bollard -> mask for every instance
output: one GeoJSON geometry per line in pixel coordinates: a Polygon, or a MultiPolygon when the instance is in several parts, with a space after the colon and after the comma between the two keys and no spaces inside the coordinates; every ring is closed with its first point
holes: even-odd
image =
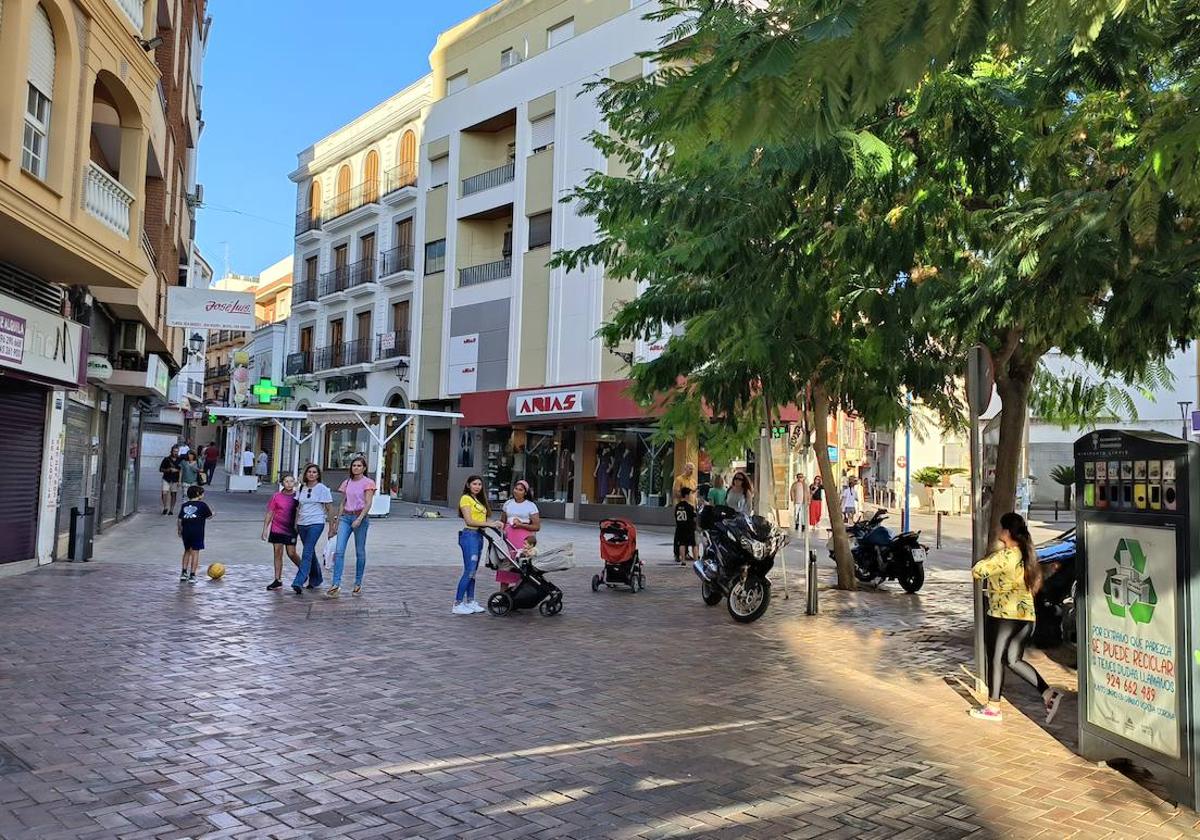
{"type": "Polygon", "coordinates": [[[1057,523],[1059,516],[1059,506],[1057,500],[1054,503],[1054,519],[1057,523]]]}
{"type": "Polygon", "coordinates": [[[809,552],[806,574],[807,600],[806,611],[806,615],[814,615],[818,613],[817,555],[815,550],[809,552]]]}
{"type": "Polygon", "coordinates": [[[942,522],[943,512],[937,512],[936,525],[936,538],[935,547],[940,550],[942,547],[942,522]]]}

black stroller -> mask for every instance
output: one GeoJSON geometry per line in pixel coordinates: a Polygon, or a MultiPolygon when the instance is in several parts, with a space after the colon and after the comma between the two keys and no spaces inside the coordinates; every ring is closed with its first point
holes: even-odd
{"type": "Polygon", "coordinates": [[[509,544],[501,532],[486,528],[482,530],[487,546],[487,568],[515,571],[520,577],[520,581],[507,590],[494,593],[488,598],[487,609],[493,616],[503,616],[518,610],[537,608],[544,617],[556,615],[562,611],[562,591],[545,577],[545,573],[570,569],[573,557],[573,544],[528,558],[522,557],[516,549],[509,544]]]}

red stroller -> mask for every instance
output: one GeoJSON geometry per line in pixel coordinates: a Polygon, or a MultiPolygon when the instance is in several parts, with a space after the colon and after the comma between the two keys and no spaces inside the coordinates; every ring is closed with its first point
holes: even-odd
{"type": "Polygon", "coordinates": [[[605,519],[600,522],[600,551],[604,564],[602,572],[593,576],[592,583],[593,592],[597,591],[602,584],[609,587],[620,586],[628,586],[633,593],[645,588],[645,578],[643,565],[637,547],[637,534],[635,526],[630,521],[623,519],[605,519]]]}

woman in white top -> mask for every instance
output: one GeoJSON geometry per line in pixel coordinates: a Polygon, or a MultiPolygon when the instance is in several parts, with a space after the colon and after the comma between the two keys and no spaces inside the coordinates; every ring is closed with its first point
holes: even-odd
{"type": "Polygon", "coordinates": [[[753,491],[746,473],[739,470],[734,475],[724,504],[742,514],[753,514],[753,491]]]}
{"type": "Polygon", "coordinates": [[[537,506],[530,498],[530,485],[522,479],[514,483],[512,490],[513,494],[503,505],[501,519],[504,524],[505,537],[515,549],[520,550],[524,545],[527,536],[541,529],[540,514],[537,506]]]}
{"type": "Polygon", "coordinates": [[[315,588],[321,584],[320,564],[316,562],[316,548],[323,530],[328,529],[328,536],[331,540],[335,533],[335,524],[332,514],[333,497],[329,488],[321,482],[321,472],[319,466],[309,463],[302,472],[302,481],[295,493],[298,503],[296,517],[297,532],[303,545],[302,558],[291,588],[298,594],[302,594],[306,578],[310,589],[315,588]]]}
{"type": "Polygon", "coordinates": [[[260,451],[256,461],[255,472],[261,481],[265,482],[269,472],[269,457],[265,451],[260,451]]]}

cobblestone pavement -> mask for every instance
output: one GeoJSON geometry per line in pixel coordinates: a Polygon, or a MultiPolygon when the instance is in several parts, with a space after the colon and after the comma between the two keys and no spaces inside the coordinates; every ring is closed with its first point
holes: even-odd
{"type": "MultiPolygon", "coordinates": [[[[173,577],[177,554],[168,518],[142,515],[105,536],[91,565],[58,565],[0,581],[0,838],[371,837],[399,838],[818,838],[1184,837],[1198,834],[1196,813],[1176,809],[1124,776],[1073,755],[1074,697],[1050,730],[1035,721],[1038,698],[1019,689],[1002,725],[974,722],[951,677],[969,654],[969,607],[961,579],[935,576],[921,594],[822,591],[822,614],[806,618],[799,582],[754,626],[735,625],[722,606],[704,608],[691,573],[665,564],[654,542],[646,592],[589,591],[595,552],[580,539],[581,567],[554,577],[567,592],[561,616],[457,617],[448,612],[456,570],[443,553],[421,565],[373,564],[362,598],[327,599],[263,591],[268,574],[263,551],[222,556],[231,568],[223,581],[180,586],[173,577]]],[[[1035,663],[1055,685],[1069,685],[1070,673],[1037,653],[1035,663]]],[[[248,527],[246,518],[228,517],[213,530],[248,527]]],[[[382,529],[371,538],[379,556],[389,549],[382,529]]],[[[481,573],[480,595],[494,589],[481,573]]]]}

